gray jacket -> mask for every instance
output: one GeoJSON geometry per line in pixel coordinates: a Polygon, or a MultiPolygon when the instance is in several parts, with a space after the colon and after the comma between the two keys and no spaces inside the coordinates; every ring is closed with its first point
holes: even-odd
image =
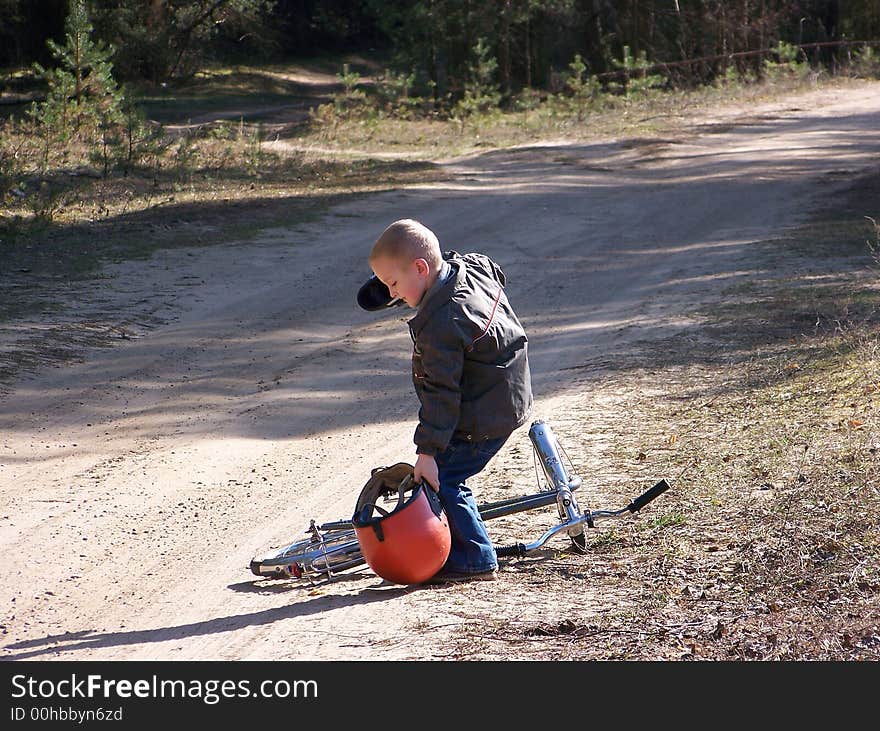
{"type": "Polygon", "coordinates": [[[478,440],[505,436],[524,423],[531,410],[532,396],[527,337],[504,292],[505,276],[500,267],[485,255],[476,253],[462,255],[449,251],[443,256],[452,268],[452,274],[445,282],[428,293],[418,312],[408,323],[414,345],[412,361],[413,381],[421,406],[414,441],[420,454],[435,455],[445,449],[451,438],[478,440]]]}

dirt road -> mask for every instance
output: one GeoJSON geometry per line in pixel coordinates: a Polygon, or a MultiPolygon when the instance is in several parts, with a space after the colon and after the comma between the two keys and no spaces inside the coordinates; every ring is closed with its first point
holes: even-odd
{"type": "MultiPolygon", "coordinates": [[[[536,590],[536,567],[504,565],[498,582],[448,587],[382,588],[376,576],[364,571],[317,588],[255,579],[246,568],[252,555],[294,536],[309,520],[348,516],[371,467],[411,459],[416,403],[408,376],[410,343],[402,308],[376,315],[357,310],[353,293],[369,272],[364,258],[373,239],[394,219],[413,216],[433,228],[447,249],[484,251],[502,264],[509,278],[508,294],[530,334],[537,418],[547,419],[561,434],[607,434],[602,421],[617,399],[602,377],[624,355],[638,357],[642,346],[686,327],[697,304],[714,301],[730,285],[746,283],[768,264],[757,260],[752,246],[805,218],[813,204],[880,158],[880,83],[861,83],[797,96],[755,109],[720,111],[703,126],[668,140],[600,140],[592,144],[536,146],[448,162],[455,182],[372,196],[333,209],[317,223],[270,231],[253,244],[160,253],[150,261],[113,266],[95,286],[118,302],[119,311],[160,313],[169,323],[112,348],[89,352],[82,364],[48,370],[18,382],[0,402],[0,547],[6,558],[0,570],[0,657],[9,659],[444,659],[453,656],[449,643],[463,623],[543,616],[551,605],[548,595],[536,590]]],[[[489,485],[528,489],[535,485],[526,429],[522,428],[482,478],[489,485]]],[[[565,612],[582,618],[628,598],[593,591],[588,578],[572,579],[565,612]]],[[[453,654],[477,659],[496,656],[476,643],[453,654]]],[[[590,454],[572,455],[589,475],[590,454]]]]}

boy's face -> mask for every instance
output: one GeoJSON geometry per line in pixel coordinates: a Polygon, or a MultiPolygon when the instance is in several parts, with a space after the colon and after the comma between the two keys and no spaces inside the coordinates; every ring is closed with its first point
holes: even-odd
{"type": "Polygon", "coordinates": [[[417,308],[429,285],[430,270],[426,260],[420,258],[408,262],[404,261],[399,261],[390,257],[382,256],[371,262],[371,267],[376,277],[387,286],[392,297],[400,298],[411,308],[417,308]]]}

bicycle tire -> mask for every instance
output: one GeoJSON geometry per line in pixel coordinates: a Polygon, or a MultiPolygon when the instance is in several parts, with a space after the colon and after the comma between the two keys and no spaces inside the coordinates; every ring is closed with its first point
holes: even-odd
{"type": "MultiPolygon", "coordinates": [[[[349,527],[341,527],[323,532],[318,531],[314,534],[252,559],[250,569],[253,574],[262,578],[282,579],[287,578],[312,578],[326,576],[359,566],[365,563],[355,531],[348,523],[349,527]]],[[[338,524],[345,525],[345,521],[338,521],[338,524]]]]}
{"type": "Polygon", "coordinates": [[[586,531],[573,536],[570,535],[571,547],[573,552],[579,554],[586,554],[588,551],[586,537],[586,531]]]}

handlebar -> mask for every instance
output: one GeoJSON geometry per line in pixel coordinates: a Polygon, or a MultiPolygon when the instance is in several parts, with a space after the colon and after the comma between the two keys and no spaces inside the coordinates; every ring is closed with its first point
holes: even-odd
{"type": "Polygon", "coordinates": [[[542,546],[553,536],[563,531],[584,523],[593,528],[595,519],[622,517],[626,512],[635,513],[664,492],[669,489],[670,485],[665,479],[662,479],[641,495],[631,501],[629,505],[618,510],[605,510],[593,511],[587,510],[578,516],[562,522],[545,532],[542,536],[532,543],[526,544],[519,542],[515,544],[496,548],[496,554],[500,557],[506,557],[510,556],[523,557],[532,551],[542,546]]]}
{"type": "Polygon", "coordinates": [[[661,479],[656,484],[641,495],[632,501],[626,509],[631,513],[635,513],[647,504],[664,492],[669,489],[669,485],[665,479],[661,479]]]}

